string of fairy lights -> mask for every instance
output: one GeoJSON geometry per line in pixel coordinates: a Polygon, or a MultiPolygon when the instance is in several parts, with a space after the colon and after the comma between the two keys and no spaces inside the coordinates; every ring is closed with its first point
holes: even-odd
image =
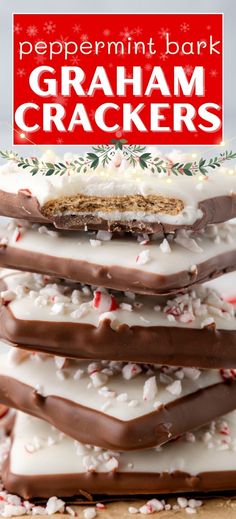
{"type": "MultiPolygon", "coordinates": [[[[31,140],[25,132],[21,132],[14,128],[14,132],[18,134],[19,138],[25,143],[26,141],[28,145],[36,146],[40,150],[42,154],[48,153],[49,149],[49,146],[37,145],[32,139],[31,140]]],[[[207,155],[212,151],[216,152],[217,146],[207,146],[203,149],[202,149],[188,153],[195,162],[199,157],[203,157],[207,155]]],[[[236,140],[236,136],[231,138],[220,142],[219,147],[224,148],[232,143],[236,140]]],[[[232,175],[236,174],[236,163],[234,167],[228,168],[227,174],[232,175]]],[[[3,124],[9,128],[12,131],[13,128],[11,124],[5,121],[1,124],[3,124]]],[[[198,180],[204,180],[204,176],[198,174],[198,180]]],[[[166,178],[166,183],[171,183],[172,181],[170,177],[166,178]]],[[[63,143],[60,145],[63,146],[63,143]]]]}

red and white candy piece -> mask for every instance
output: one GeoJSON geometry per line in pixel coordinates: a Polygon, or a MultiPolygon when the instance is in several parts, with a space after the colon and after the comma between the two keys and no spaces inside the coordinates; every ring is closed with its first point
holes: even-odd
{"type": "Polygon", "coordinates": [[[236,379],[236,369],[225,369],[221,368],[220,371],[221,377],[222,377],[224,381],[231,380],[232,380],[236,379]]]}
{"type": "Polygon", "coordinates": [[[114,295],[108,294],[99,290],[95,290],[94,295],[93,301],[92,303],[94,308],[99,309],[100,313],[118,310],[119,306],[114,295]]]}
{"type": "Polygon", "coordinates": [[[32,196],[32,192],[27,188],[22,188],[18,190],[18,194],[22,194],[28,197],[31,197],[32,196]]]}
{"type": "Polygon", "coordinates": [[[2,404],[0,404],[0,429],[1,431],[10,432],[12,428],[14,423],[14,419],[15,411],[2,404]]]}
{"type": "Polygon", "coordinates": [[[0,420],[2,420],[8,413],[9,412],[9,408],[6,406],[2,404],[0,404],[0,420]]]}
{"type": "Polygon", "coordinates": [[[14,242],[18,242],[22,237],[22,231],[20,226],[17,226],[15,230],[14,231],[12,238],[14,242]]]}

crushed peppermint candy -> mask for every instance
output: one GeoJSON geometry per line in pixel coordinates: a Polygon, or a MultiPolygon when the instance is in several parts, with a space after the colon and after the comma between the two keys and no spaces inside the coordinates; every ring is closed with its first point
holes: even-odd
{"type": "Polygon", "coordinates": [[[70,516],[75,517],[76,515],[76,513],[74,509],[70,506],[66,506],[65,510],[70,516]]]}
{"type": "Polygon", "coordinates": [[[107,375],[103,373],[98,371],[93,371],[95,372],[91,373],[90,378],[92,381],[93,386],[96,388],[96,387],[100,387],[104,385],[105,385],[108,380],[108,376],[107,375]]]}
{"type": "Polygon", "coordinates": [[[172,324],[178,323],[182,326],[188,326],[197,321],[197,328],[215,326],[218,318],[226,320],[235,319],[235,309],[233,304],[223,300],[217,292],[205,286],[198,286],[183,293],[179,293],[169,300],[166,296],[160,303],[160,298],[144,296],[135,296],[131,293],[125,293],[86,286],[82,286],[75,290],[54,278],[28,273],[15,273],[7,276],[9,280],[9,288],[1,293],[1,305],[8,305],[25,297],[31,298],[33,306],[47,309],[50,315],[61,316],[68,316],[72,320],[79,320],[88,315],[92,315],[99,325],[103,320],[108,320],[112,329],[116,330],[124,323],[131,321],[138,324],[142,322],[147,326],[152,326],[155,319],[154,312],[158,314],[156,318],[157,323],[164,318],[172,324]],[[150,315],[150,319],[146,318],[150,315]]]}
{"type": "Polygon", "coordinates": [[[144,402],[146,399],[147,401],[154,400],[157,394],[158,390],[155,376],[152,376],[145,381],[143,389],[143,398],[144,402]]]}
{"type": "Polygon", "coordinates": [[[108,312],[116,310],[120,307],[119,306],[114,295],[109,294],[105,292],[98,290],[97,289],[94,293],[93,303],[93,307],[97,309],[101,312],[108,312]]]}
{"type": "Polygon", "coordinates": [[[214,326],[215,324],[215,319],[212,317],[208,317],[202,321],[201,324],[201,328],[205,328],[207,327],[214,326]]]}
{"type": "Polygon", "coordinates": [[[48,499],[46,506],[46,514],[48,515],[52,515],[58,512],[64,513],[65,502],[55,496],[52,497],[48,499]]]}
{"type": "Polygon", "coordinates": [[[127,365],[126,363],[122,369],[122,374],[124,378],[124,379],[129,380],[135,377],[140,373],[141,373],[142,369],[140,365],[132,363],[128,363],[127,365]]]}
{"type": "Polygon", "coordinates": [[[119,462],[117,458],[113,456],[107,461],[106,466],[106,467],[108,471],[114,471],[118,468],[119,464],[119,462]]]}
{"type": "Polygon", "coordinates": [[[74,516],[76,515],[72,508],[68,506],[65,507],[65,502],[55,496],[49,498],[45,506],[37,505],[26,500],[21,499],[19,496],[11,494],[4,490],[3,485],[0,485],[0,517],[13,517],[20,516],[24,515],[37,516],[53,515],[59,512],[64,514],[65,510],[69,515],[74,516]]]}
{"type": "Polygon", "coordinates": [[[22,194],[28,197],[31,197],[32,196],[32,192],[27,188],[22,188],[18,190],[18,194],[22,194]]]}
{"type": "Polygon", "coordinates": [[[90,239],[90,245],[93,247],[98,247],[102,245],[102,241],[100,240],[94,239],[90,239]]]}
{"type": "Polygon", "coordinates": [[[171,511],[169,510],[177,511],[184,510],[188,514],[192,514],[197,513],[197,509],[203,505],[203,501],[192,499],[188,499],[184,497],[178,497],[176,504],[172,504],[168,503],[163,499],[159,500],[159,499],[154,498],[148,501],[140,507],[132,506],[132,505],[128,507],[128,514],[140,514],[147,515],[164,511],[171,511]]]}
{"type": "Polygon", "coordinates": [[[84,508],[83,514],[85,519],[91,519],[95,518],[97,514],[96,509],[95,507],[90,507],[85,509],[84,508]]]}
{"type": "Polygon", "coordinates": [[[18,242],[22,237],[22,228],[21,226],[17,226],[14,231],[12,236],[12,240],[15,242],[18,242]]]}
{"type": "Polygon", "coordinates": [[[0,292],[0,296],[1,298],[2,304],[6,305],[8,304],[15,299],[16,299],[16,293],[14,291],[10,290],[5,290],[0,292]]]}
{"type": "Polygon", "coordinates": [[[176,236],[174,239],[175,242],[180,245],[192,252],[196,252],[198,253],[203,252],[202,248],[197,244],[196,240],[191,237],[191,230],[181,229],[176,232],[176,236]]]}
{"type": "Polygon", "coordinates": [[[162,253],[167,254],[171,253],[171,248],[167,239],[165,238],[160,245],[160,249],[162,253]]]}
{"type": "Polygon", "coordinates": [[[174,504],[166,503],[165,499],[157,499],[155,498],[151,499],[139,508],[132,505],[128,507],[129,514],[141,514],[146,515],[153,514],[157,512],[161,512],[164,510],[168,511],[172,510],[175,512],[180,510],[184,510],[188,514],[193,514],[197,513],[197,509],[204,504],[202,501],[195,499],[188,499],[184,497],[177,497],[177,502],[174,504]]]}
{"type": "Polygon", "coordinates": [[[180,380],[176,380],[171,384],[166,387],[166,390],[170,393],[175,396],[179,396],[181,394],[182,390],[182,385],[180,380]]]}
{"type": "Polygon", "coordinates": [[[140,265],[143,265],[149,262],[151,258],[150,257],[150,250],[148,249],[141,251],[138,255],[136,259],[136,263],[140,265]]]}
{"type": "Polygon", "coordinates": [[[55,360],[55,364],[58,370],[59,368],[59,370],[65,367],[66,361],[67,359],[64,357],[55,356],[54,358],[55,360]]]}
{"type": "Polygon", "coordinates": [[[51,237],[55,238],[59,236],[59,233],[56,231],[52,230],[49,228],[45,226],[41,226],[38,228],[38,232],[41,234],[45,234],[51,237]]]}

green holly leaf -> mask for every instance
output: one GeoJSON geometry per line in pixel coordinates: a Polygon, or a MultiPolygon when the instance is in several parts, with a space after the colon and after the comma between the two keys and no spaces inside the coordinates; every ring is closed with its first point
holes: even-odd
{"type": "Polygon", "coordinates": [[[96,169],[99,163],[99,159],[97,156],[93,161],[90,166],[92,169],[96,169]]]}

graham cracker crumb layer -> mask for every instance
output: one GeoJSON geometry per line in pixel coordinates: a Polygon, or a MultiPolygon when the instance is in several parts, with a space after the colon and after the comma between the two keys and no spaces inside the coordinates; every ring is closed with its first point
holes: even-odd
{"type": "Polygon", "coordinates": [[[183,211],[184,207],[183,201],[179,199],[166,197],[155,195],[145,197],[141,195],[109,197],[95,196],[74,195],[74,196],[61,197],[61,198],[49,201],[43,206],[42,211],[43,214],[48,217],[65,214],[74,214],[78,213],[91,214],[99,212],[110,213],[117,211],[121,213],[126,212],[144,212],[148,214],[157,214],[176,215],[183,211]]]}

